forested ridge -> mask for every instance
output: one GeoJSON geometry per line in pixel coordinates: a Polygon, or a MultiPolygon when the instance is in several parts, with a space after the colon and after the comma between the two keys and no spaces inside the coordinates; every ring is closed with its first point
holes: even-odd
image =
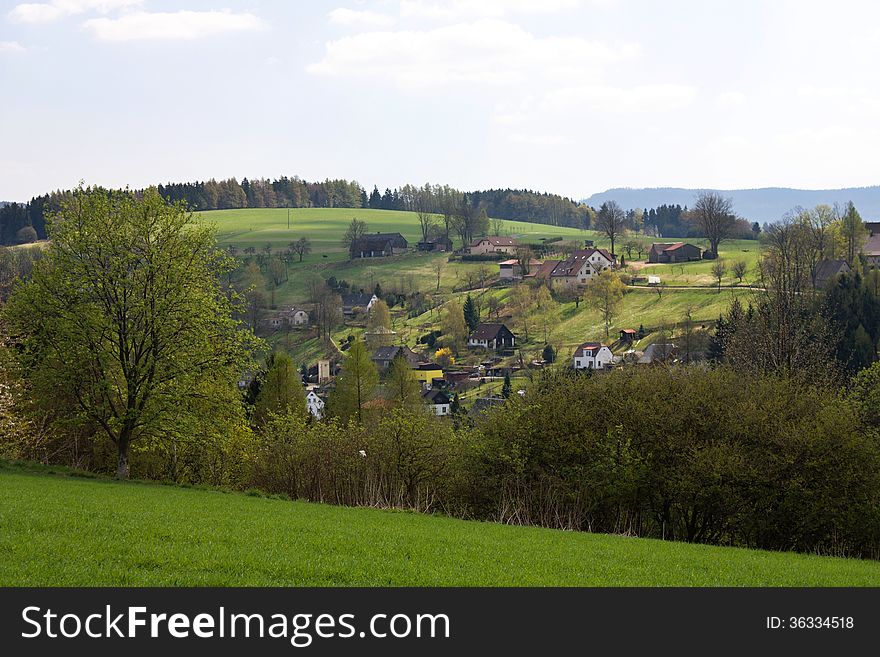
{"type": "MultiPolygon", "coordinates": [[[[158,185],[159,195],[174,202],[184,201],[189,209],[194,211],[253,208],[361,208],[425,212],[446,215],[458,213],[463,205],[484,210],[489,217],[554,225],[587,228],[590,224],[591,209],[566,197],[528,190],[500,189],[466,192],[444,185],[426,184],[422,186],[406,185],[381,192],[375,185],[370,192],[357,182],[340,179],[310,182],[297,177],[282,176],[276,179],[243,179],[239,182],[236,178],[179,183],[171,182],[158,185]]],[[[45,239],[46,214],[58,208],[63,200],[71,195],[70,191],[56,191],[32,199],[26,203],[0,204],[0,244],[8,245],[45,239]]]]}

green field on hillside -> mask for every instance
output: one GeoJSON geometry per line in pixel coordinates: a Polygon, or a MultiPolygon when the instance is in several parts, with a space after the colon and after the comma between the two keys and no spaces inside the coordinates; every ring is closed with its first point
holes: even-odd
{"type": "Polygon", "coordinates": [[[187,586],[191,585],[284,586],[527,586],[879,586],[880,563],[876,562],[726,548],[474,522],[409,513],[327,506],[214,491],[49,475],[46,468],[0,465],[0,586],[187,586]]]}
{"type": "MultiPolygon", "coordinates": [[[[306,235],[312,242],[313,254],[306,259],[320,262],[322,254],[336,254],[334,259],[347,259],[347,254],[340,240],[352,218],[367,222],[369,232],[400,232],[413,246],[422,238],[417,214],[413,212],[349,208],[302,208],[290,209],[290,228],[288,229],[288,209],[262,209],[220,210],[197,213],[199,217],[216,225],[220,243],[224,246],[232,244],[241,249],[252,246],[258,249],[270,242],[276,249],[285,249],[290,242],[306,235]]],[[[541,237],[561,237],[573,239],[594,238],[594,233],[570,228],[523,222],[503,221],[504,234],[530,241],[537,241],[541,237]]],[[[438,223],[442,223],[442,217],[437,216],[438,223]]]]}

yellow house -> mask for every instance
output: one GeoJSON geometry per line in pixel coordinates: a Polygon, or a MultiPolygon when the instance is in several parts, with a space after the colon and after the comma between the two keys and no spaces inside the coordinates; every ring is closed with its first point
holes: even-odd
{"type": "Polygon", "coordinates": [[[432,363],[419,363],[413,370],[416,379],[426,385],[431,385],[434,378],[443,378],[443,370],[439,365],[432,363]]]}

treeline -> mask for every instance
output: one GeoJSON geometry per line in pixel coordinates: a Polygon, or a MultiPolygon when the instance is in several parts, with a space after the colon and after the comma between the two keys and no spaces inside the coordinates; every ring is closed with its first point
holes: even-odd
{"type": "MultiPolygon", "coordinates": [[[[466,192],[444,185],[426,184],[420,187],[409,184],[382,192],[375,186],[370,193],[357,182],[340,179],[310,182],[297,177],[282,177],[275,179],[242,179],[240,183],[236,178],[158,185],[159,195],[173,202],[183,201],[192,211],[255,208],[361,208],[425,212],[444,216],[448,223],[453,215],[460,215],[463,207],[471,208],[476,216],[482,213],[495,218],[589,229],[594,211],[570,199],[552,194],[510,189],[466,192]]],[[[59,208],[60,200],[70,192],[56,192],[35,198],[26,204],[14,203],[0,208],[0,244],[11,245],[45,238],[46,212],[59,208]],[[30,231],[20,232],[29,227],[35,231],[35,237],[30,231]]]]}
{"type": "Polygon", "coordinates": [[[6,245],[23,244],[46,238],[46,228],[45,215],[48,209],[56,206],[62,194],[57,192],[52,194],[36,197],[26,204],[16,203],[9,203],[0,207],[0,244],[6,245]]]}
{"type": "MultiPolygon", "coordinates": [[[[628,219],[635,229],[640,229],[647,235],[663,238],[702,238],[706,237],[705,231],[695,219],[694,214],[687,206],[663,204],[655,208],[634,211],[630,210],[627,214],[628,219]]],[[[757,239],[761,232],[761,226],[756,222],[750,222],[743,218],[735,217],[730,228],[730,239],[757,239]]]]}

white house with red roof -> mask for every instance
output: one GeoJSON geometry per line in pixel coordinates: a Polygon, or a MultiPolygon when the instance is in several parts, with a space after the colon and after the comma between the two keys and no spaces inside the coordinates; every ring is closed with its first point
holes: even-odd
{"type": "Polygon", "coordinates": [[[609,348],[601,343],[597,342],[586,342],[578,347],[575,351],[573,357],[573,365],[574,369],[585,369],[600,370],[605,369],[611,366],[613,358],[613,354],[609,348]]]}
{"type": "Polygon", "coordinates": [[[551,281],[554,285],[558,284],[569,285],[589,285],[602,271],[614,269],[617,259],[605,249],[589,248],[591,249],[576,250],[568,258],[558,263],[550,275],[551,281]]]}

